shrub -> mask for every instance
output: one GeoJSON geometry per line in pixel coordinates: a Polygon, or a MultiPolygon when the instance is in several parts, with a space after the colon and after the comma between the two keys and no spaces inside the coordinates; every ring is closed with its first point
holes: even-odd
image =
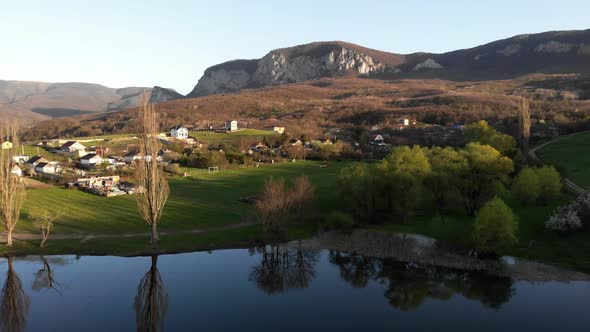
{"type": "Polygon", "coordinates": [[[164,166],[164,171],[171,174],[175,175],[179,175],[183,174],[183,173],[180,168],[180,165],[178,164],[168,164],[164,166]]]}
{"type": "Polygon", "coordinates": [[[575,209],[584,229],[590,229],[590,193],[584,193],[577,198],[572,204],[574,209],[575,209]]]}
{"type": "Polygon", "coordinates": [[[472,235],[478,249],[485,253],[498,253],[510,246],[516,244],[518,240],[516,235],[518,227],[518,221],[512,210],[499,198],[495,197],[484,205],[478,213],[475,221],[472,235]]]}
{"type": "Polygon", "coordinates": [[[520,201],[523,205],[528,205],[532,204],[536,202],[540,194],[540,186],[539,179],[534,169],[528,168],[524,168],[516,177],[512,186],[512,193],[516,199],[520,201]]]}
{"type": "Polygon", "coordinates": [[[338,211],[334,211],[327,216],[324,221],[321,225],[324,230],[334,230],[347,231],[351,231],[354,226],[354,221],[353,217],[349,214],[342,212],[338,211]]]}
{"type": "Polygon", "coordinates": [[[540,189],[540,193],[539,198],[543,203],[547,203],[556,198],[560,191],[562,186],[561,179],[560,175],[553,166],[545,166],[535,170],[539,183],[540,189]]]}
{"type": "Polygon", "coordinates": [[[578,230],[582,228],[582,224],[581,221],[572,205],[567,206],[559,207],[556,212],[552,215],[546,223],[545,226],[547,229],[555,231],[564,233],[578,230]]]}

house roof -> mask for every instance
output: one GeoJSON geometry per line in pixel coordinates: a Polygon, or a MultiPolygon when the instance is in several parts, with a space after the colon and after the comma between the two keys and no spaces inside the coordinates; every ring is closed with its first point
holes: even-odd
{"type": "Polygon", "coordinates": [[[91,154],[88,154],[82,157],[81,160],[90,160],[96,157],[97,157],[101,158],[100,157],[99,155],[94,153],[89,153],[91,154]]]}
{"type": "Polygon", "coordinates": [[[39,168],[43,168],[47,166],[53,166],[47,162],[42,162],[40,163],[35,167],[39,168]]]}
{"type": "Polygon", "coordinates": [[[35,156],[31,158],[30,158],[28,162],[28,163],[32,164],[38,162],[49,162],[46,159],[41,156],[35,156]]]}
{"type": "Polygon", "coordinates": [[[187,129],[184,125],[177,125],[172,128],[170,129],[172,130],[187,129]]]}
{"type": "Polygon", "coordinates": [[[72,146],[77,143],[79,142],[76,141],[68,141],[62,145],[61,148],[68,148],[72,146]]]}
{"type": "Polygon", "coordinates": [[[138,152],[131,152],[127,153],[124,157],[132,157],[140,155],[140,153],[138,152]]]}
{"type": "Polygon", "coordinates": [[[18,165],[14,165],[12,168],[12,171],[21,171],[21,169],[18,165]]]}

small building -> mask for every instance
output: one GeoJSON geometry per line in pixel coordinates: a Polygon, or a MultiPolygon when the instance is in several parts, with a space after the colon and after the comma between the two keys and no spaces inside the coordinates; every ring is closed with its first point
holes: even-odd
{"type": "Polygon", "coordinates": [[[382,135],[378,134],[371,137],[371,143],[373,144],[377,144],[384,143],[384,139],[382,135]]]}
{"type": "Polygon", "coordinates": [[[285,127],[277,126],[268,126],[270,127],[265,127],[264,130],[271,131],[279,134],[283,134],[285,131],[285,127]]]}
{"type": "Polygon", "coordinates": [[[76,141],[67,141],[67,142],[60,146],[59,150],[58,148],[58,153],[66,154],[79,153],[79,151],[84,151],[86,150],[86,146],[76,141]]]}
{"type": "Polygon", "coordinates": [[[20,164],[27,163],[29,161],[30,157],[25,155],[15,155],[17,156],[13,156],[13,161],[20,164]]]}
{"type": "Polygon", "coordinates": [[[332,140],[331,140],[328,138],[320,138],[319,141],[321,144],[326,144],[328,145],[333,144],[332,140]]]}
{"type": "Polygon", "coordinates": [[[35,172],[38,174],[54,174],[58,173],[59,169],[59,166],[49,163],[45,162],[41,162],[35,166],[35,172]]]}
{"type": "Polygon", "coordinates": [[[35,156],[31,158],[26,162],[26,163],[34,167],[41,163],[49,163],[49,161],[41,156],[35,156]]]}
{"type": "Polygon", "coordinates": [[[403,126],[409,126],[410,122],[411,121],[407,118],[397,118],[395,121],[396,125],[403,126]]]}
{"type": "Polygon", "coordinates": [[[300,139],[296,138],[292,139],[288,142],[293,146],[300,145],[303,145],[302,141],[300,139]]]}
{"type": "Polygon", "coordinates": [[[23,172],[21,168],[18,166],[16,165],[15,164],[11,170],[11,174],[13,174],[19,177],[22,177],[23,172]]]}
{"type": "Polygon", "coordinates": [[[117,186],[120,182],[120,176],[105,176],[103,177],[94,177],[80,178],[76,179],[74,184],[79,187],[97,188],[117,186]]]}
{"type": "Polygon", "coordinates": [[[13,143],[9,141],[5,141],[1,143],[0,146],[2,150],[12,149],[13,145],[13,143]]]}
{"type": "Polygon", "coordinates": [[[187,139],[188,137],[188,130],[185,126],[181,125],[176,125],[178,126],[173,127],[170,132],[172,138],[179,139],[187,139]]]}
{"type": "Polygon", "coordinates": [[[109,152],[109,148],[107,147],[99,146],[91,149],[91,153],[92,152],[99,155],[100,156],[106,156],[109,152]]]}
{"type": "Polygon", "coordinates": [[[225,126],[225,128],[226,130],[231,132],[239,130],[238,129],[238,123],[236,120],[232,120],[230,121],[226,121],[225,126]]]}
{"type": "Polygon", "coordinates": [[[138,152],[131,152],[127,154],[126,154],[123,159],[125,163],[131,164],[138,160],[140,160],[143,158],[141,154],[138,152]]]}
{"type": "Polygon", "coordinates": [[[102,164],[103,162],[103,158],[99,155],[95,153],[91,153],[84,156],[80,159],[80,164],[82,168],[94,168],[98,165],[102,164]]]}

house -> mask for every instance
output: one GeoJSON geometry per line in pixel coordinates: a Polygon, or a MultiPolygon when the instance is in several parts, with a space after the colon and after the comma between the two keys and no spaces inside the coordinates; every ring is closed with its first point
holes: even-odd
{"type": "Polygon", "coordinates": [[[172,138],[180,139],[184,139],[188,138],[188,130],[185,126],[181,125],[176,125],[178,126],[173,127],[170,132],[172,138]]]}
{"type": "Polygon", "coordinates": [[[35,156],[31,158],[30,158],[26,163],[34,167],[35,167],[40,163],[48,163],[50,162],[41,156],[35,156]]]}
{"type": "Polygon", "coordinates": [[[21,168],[18,166],[16,165],[15,164],[11,170],[11,174],[13,174],[19,177],[22,177],[23,172],[21,168]]]}
{"type": "Polygon", "coordinates": [[[59,166],[49,163],[45,162],[41,162],[35,166],[35,172],[39,174],[55,174],[59,172],[59,166]]]}
{"type": "Polygon", "coordinates": [[[20,164],[28,162],[30,158],[28,157],[30,156],[20,155],[15,155],[17,156],[13,156],[13,161],[20,164]]]}
{"type": "Polygon", "coordinates": [[[133,163],[138,160],[140,160],[143,158],[141,154],[138,152],[131,152],[127,154],[126,154],[123,159],[125,163],[133,163]]]}
{"type": "Polygon", "coordinates": [[[225,128],[226,130],[231,132],[239,130],[238,129],[238,124],[236,120],[232,120],[230,121],[226,121],[225,126],[225,128]]]}
{"type": "Polygon", "coordinates": [[[411,121],[407,118],[397,118],[395,121],[396,125],[403,126],[409,126],[410,122],[411,121]]]}
{"type": "Polygon", "coordinates": [[[93,168],[103,163],[103,158],[99,155],[95,153],[91,153],[84,156],[80,159],[81,167],[84,168],[93,168]]]}
{"type": "Polygon", "coordinates": [[[8,141],[5,141],[1,143],[0,146],[2,150],[12,149],[13,145],[12,142],[8,141]]]}
{"type": "Polygon", "coordinates": [[[99,155],[100,156],[104,156],[108,154],[109,150],[109,148],[100,146],[98,147],[91,148],[91,151],[94,153],[99,155]]]}
{"type": "Polygon", "coordinates": [[[76,186],[81,187],[95,188],[110,187],[119,185],[120,181],[120,176],[105,176],[103,177],[96,177],[78,178],[74,183],[76,186]]]}
{"type": "Polygon", "coordinates": [[[270,127],[265,127],[264,130],[271,131],[279,134],[283,134],[285,131],[285,127],[275,126],[268,126],[270,127]]]}
{"type": "Polygon", "coordinates": [[[86,146],[76,141],[67,141],[67,142],[60,146],[59,150],[58,148],[58,153],[67,154],[75,154],[75,153],[79,154],[86,151],[86,146]]]}
{"type": "Polygon", "coordinates": [[[333,144],[332,140],[331,140],[328,138],[320,138],[319,141],[321,144],[326,144],[328,145],[333,144]]]}
{"type": "Polygon", "coordinates": [[[382,135],[378,134],[380,135],[373,135],[371,138],[371,144],[377,144],[384,143],[384,139],[382,135]]]}
{"type": "Polygon", "coordinates": [[[301,140],[296,138],[292,139],[289,142],[292,146],[301,145],[303,144],[301,140]]]}

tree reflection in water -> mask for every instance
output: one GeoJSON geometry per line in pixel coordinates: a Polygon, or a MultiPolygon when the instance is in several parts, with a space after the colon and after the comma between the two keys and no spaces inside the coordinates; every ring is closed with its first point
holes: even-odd
{"type": "MultiPolygon", "coordinates": [[[[54,272],[52,269],[48,259],[41,255],[40,257],[43,267],[34,274],[35,277],[33,281],[32,288],[33,290],[38,291],[45,289],[52,289],[56,291],[61,294],[60,288],[62,287],[62,284],[54,280],[54,272]]],[[[65,261],[61,258],[57,257],[53,259],[54,263],[64,265],[65,261]]]]}
{"type": "Polygon", "coordinates": [[[454,294],[458,294],[466,298],[479,301],[488,308],[499,308],[510,300],[514,293],[512,278],[491,275],[479,272],[463,271],[431,266],[423,266],[386,259],[367,257],[330,250],[329,257],[330,262],[339,268],[341,277],[354,287],[366,287],[369,281],[371,280],[387,285],[385,296],[393,307],[399,310],[413,310],[421,306],[428,299],[449,300],[454,294]]]}
{"type": "Polygon", "coordinates": [[[163,324],[168,306],[168,295],[160,274],[157,268],[157,260],[158,256],[151,256],[151,267],[141,280],[138,288],[138,292],[135,298],[134,306],[136,313],[136,319],[137,331],[159,331],[163,330],[163,324]]]}
{"type": "Polygon", "coordinates": [[[20,278],[13,269],[13,257],[7,257],[8,268],[6,278],[2,291],[2,298],[0,304],[0,327],[2,331],[13,332],[24,331],[26,326],[26,321],[30,303],[29,297],[25,294],[20,278]]]}
{"type": "Polygon", "coordinates": [[[315,266],[319,258],[319,252],[314,250],[303,250],[300,243],[296,246],[291,246],[287,244],[282,244],[266,246],[262,246],[252,249],[251,252],[258,252],[261,256],[261,262],[256,266],[252,267],[249,278],[250,281],[254,281],[259,288],[269,294],[274,294],[283,292],[289,289],[302,289],[307,288],[315,276],[315,266]]]}

